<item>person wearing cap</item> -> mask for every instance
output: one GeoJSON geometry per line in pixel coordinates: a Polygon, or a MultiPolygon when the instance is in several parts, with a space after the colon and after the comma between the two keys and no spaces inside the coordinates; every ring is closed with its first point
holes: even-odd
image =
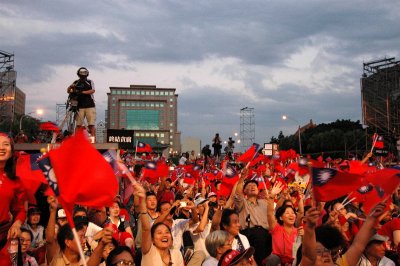
{"type": "Polygon", "coordinates": [[[43,226],[39,224],[41,212],[40,209],[35,206],[32,206],[28,208],[28,216],[27,221],[24,227],[31,231],[31,232],[33,236],[31,242],[31,246],[32,248],[36,248],[44,244],[44,230],[45,230],[43,226]]]}
{"type": "Polygon", "coordinates": [[[26,195],[20,179],[16,174],[16,161],[17,159],[14,155],[14,144],[12,139],[7,135],[3,133],[0,133],[0,193],[1,197],[0,204],[0,265],[11,265],[11,261],[7,249],[7,241],[17,238],[20,233],[20,229],[26,218],[25,204],[26,195]]]}
{"type": "Polygon", "coordinates": [[[205,242],[205,246],[207,251],[210,255],[202,264],[202,266],[217,266],[219,260],[224,253],[228,250],[232,248],[232,239],[231,241],[229,235],[226,231],[222,230],[216,230],[208,235],[206,238],[205,242]]]}
{"type": "MultiPolygon", "coordinates": [[[[360,229],[354,240],[343,255],[341,253],[341,246],[335,247],[330,247],[326,246],[333,240],[326,237],[322,238],[317,227],[316,226],[321,215],[321,211],[314,207],[307,210],[305,218],[305,226],[302,249],[302,258],[300,264],[302,266],[329,265],[348,266],[359,265],[360,260],[368,244],[374,233],[374,228],[379,218],[384,212],[387,203],[380,203],[373,207],[360,229]]],[[[336,230],[336,234],[342,238],[341,232],[334,228],[331,230],[336,230]]]]}
{"type": "Polygon", "coordinates": [[[252,246],[256,248],[255,255],[255,259],[259,265],[272,251],[272,243],[271,236],[269,232],[269,223],[266,215],[268,208],[267,200],[258,198],[259,195],[258,182],[254,180],[248,180],[244,181],[247,176],[248,171],[245,167],[241,173],[235,192],[234,199],[235,209],[239,215],[239,220],[242,231],[243,234],[247,236],[250,241],[252,246]]]}
{"type": "Polygon", "coordinates": [[[204,260],[210,256],[207,251],[205,245],[205,239],[209,234],[211,230],[211,221],[209,218],[209,204],[208,200],[204,198],[200,194],[195,200],[195,204],[200,221],[195,224],[189,228],[190,236],[193,242],[194,246],[194,253],[187,265],[190,266],[200,265],[204,260]]]}
{"type": "Polygon", "coordinates": [[[233,265],[242,266],[257,266],[256,262],[255,261],[252,257],[255,251],[254,247],[249,247],[249,248],[241,252],[232,249],[225,252],[221,257],[219,261],[218,266],[235,266],[233,265]]]}
{"type": "Polygon", "coordinates": [[[211,192],[209,193],[208,194],[208,200],[211,202],[217,202],[217,194],[215,192],[211,192]]]}
{"type": "Polygon", "coordinates": [[[383,236],[378,234],[374,234],[369,240],[367,245],[363,253],[357,266],[395,266],[395,263],[391,260],[385,256],[386,246],[386,242],[390,239],[386,236],[383,236]]]}

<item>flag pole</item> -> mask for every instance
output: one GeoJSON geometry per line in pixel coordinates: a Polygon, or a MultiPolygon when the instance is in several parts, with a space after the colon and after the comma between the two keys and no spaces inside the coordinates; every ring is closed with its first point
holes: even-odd
{"type": "Polygon", "coordinates": [[[378,138],[378,134],[375,133],[374,135],[374,139],[372,145],[370,153],[372,153],[378,138]]]}
{"type": "Polygon", "coordinates": [[[81,260],[82,258],[83,264],[85,266],[87,266],[87,264],[83,251],[81,244],[79,240],[79,237],[75,228],[74,226],[72,229],[72,232],[76,243],[77,244],[80,256],[81,260]]]}
{"type": "MultiPolygon", "coordinates": [[[[251,162],[253,161],[255,157],[262,148],[262,147],[260,144],[259,146],[251,159],[246,165],[245,168],[248,168],[249,167],[251,162]]],[[[253,145],[254,147],[254,144],[253,145]]]]}
{"type": "Polygon", "coordinates": [[[135,156],[134,154],[135,160],[137,155],[137,150],[138,140],[136,140],[135,151],[135,156]]]}

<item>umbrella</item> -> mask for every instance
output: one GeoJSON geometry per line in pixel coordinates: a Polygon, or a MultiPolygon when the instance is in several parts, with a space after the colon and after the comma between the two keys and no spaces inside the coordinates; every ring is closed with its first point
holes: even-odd
{"type": "Polygon", "coordinates": [[[48,131],[60,131],[59,127],[54,123],[50,121],[46,122],[44,122],[40,124],[39,128],[41,129],[39,130],[48,131]]]}

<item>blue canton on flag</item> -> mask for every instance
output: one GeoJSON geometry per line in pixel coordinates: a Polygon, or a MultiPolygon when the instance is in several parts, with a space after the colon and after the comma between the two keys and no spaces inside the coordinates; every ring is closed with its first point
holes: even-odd
{"type": "Polygon", "coordinates": [[[335,176],[337,171],[333,169],[323,168],[313,168],[313,184],[316,186],[322,186],[335,176]]]}
{"type": "Polygon", "coordinates": [[[44,157],[46,158],[43,158],[39,161],[37,163],[39,167],[42,171],[44,175],[47,180],[50,187],[54,192],[56,196],[59,196],[60,195],[59,190],[57,178],[55,174],[54,169],[51,164],[50,159],[49,157],[44,157]]]}

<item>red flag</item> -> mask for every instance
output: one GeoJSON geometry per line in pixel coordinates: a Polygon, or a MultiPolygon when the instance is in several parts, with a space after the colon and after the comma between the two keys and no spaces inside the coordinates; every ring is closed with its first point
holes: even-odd
{"type": "Polygon", "coordinates": [[[247,163],[251,161],[255,158],[256,154],[258,151],[260,146],[258,144],[254,143],[251,147],[238,158],[237,159],[238,162],[247,163]]]}
{"type": "Polygon", "coordinates": [[[372,138],[373,140],[373,147],[379,149],[383,149],[384,147],[384,138],[376,133],[375,132],[372,138]]]}
{"type": "Polygon", "coordinates": [[[196,180],[190,172],[186,172],[184,176],[183,182],[187,184],[194,185],[196,181],[196,180]]]}
{"type": "Polygon", "coordinates": [[[325,202],[333,200],[345,195],[356,190],[366,184],[366,180],[363,176],[346,172],[341,172],[334,169],[328,168],[312,168],[312,174],[313,190],[315,198],[318,201],[325,202]]]}
{"type": "Polygon", "coordinates": [[[139,153],[151,153],[153,152],[152,148],[149,144],[142,142],[138,141],[136,148],[136,152],[139,153]]]}
{"type": "Polygon", "coordinates": [[[400,182],[400,171],[396,168],[387,168],[379,170],[375,172],[366,174],[366,177],[369,182],[370,183],[374,185],[381,193],[382,194],[383,193],[387,195],[391,195],[395,189],[399,186],[400,182]]]}
{"type": "Polygon", "coordinates": [[[36,163],[36,161],[43,155],[40,153],[32,154],[28,154],[24,152],[20,152],[18,158],[16,166],[16,173],[20,178],[22,184],[27,194],[29,203],[35,204],[36,206],[36,201],[35,194],[41,184],[47,184],[47,181],[44,176],[42,172],[36,163]]]}
{"type": "Polygon", "coordinates": [[[78,130],[74,136],[64,141],[58,149],[52,150],[49,153],[50,160],[54,170],[59,191],[58,198],[66,211],[71,212],[74,204],[78,204],[91,207],[99,207],[111,205],[115,197],[118,193],[118,183],[111,166],[93,146],[85,136],[83,130],[78,130]]]}
{"type": "Polygon", "coordinates": [[[39,128],[41,129],[39,130],[48,131],[52,131],[59,132],[60,130],[60,128],[54,123],[50,121],[46,122],[44,122],[40,124],[39,128]]]}
{"type": "Polygon", "coordinates": [[[169,166],[164,162],[166,161],[158,161],[156,162],[153,161],[145,163],[142,169],[141,178],[148,181],[148,182],[153,184],[157,182],[161,177],[168,177],[169,175],[169,166]]]}

